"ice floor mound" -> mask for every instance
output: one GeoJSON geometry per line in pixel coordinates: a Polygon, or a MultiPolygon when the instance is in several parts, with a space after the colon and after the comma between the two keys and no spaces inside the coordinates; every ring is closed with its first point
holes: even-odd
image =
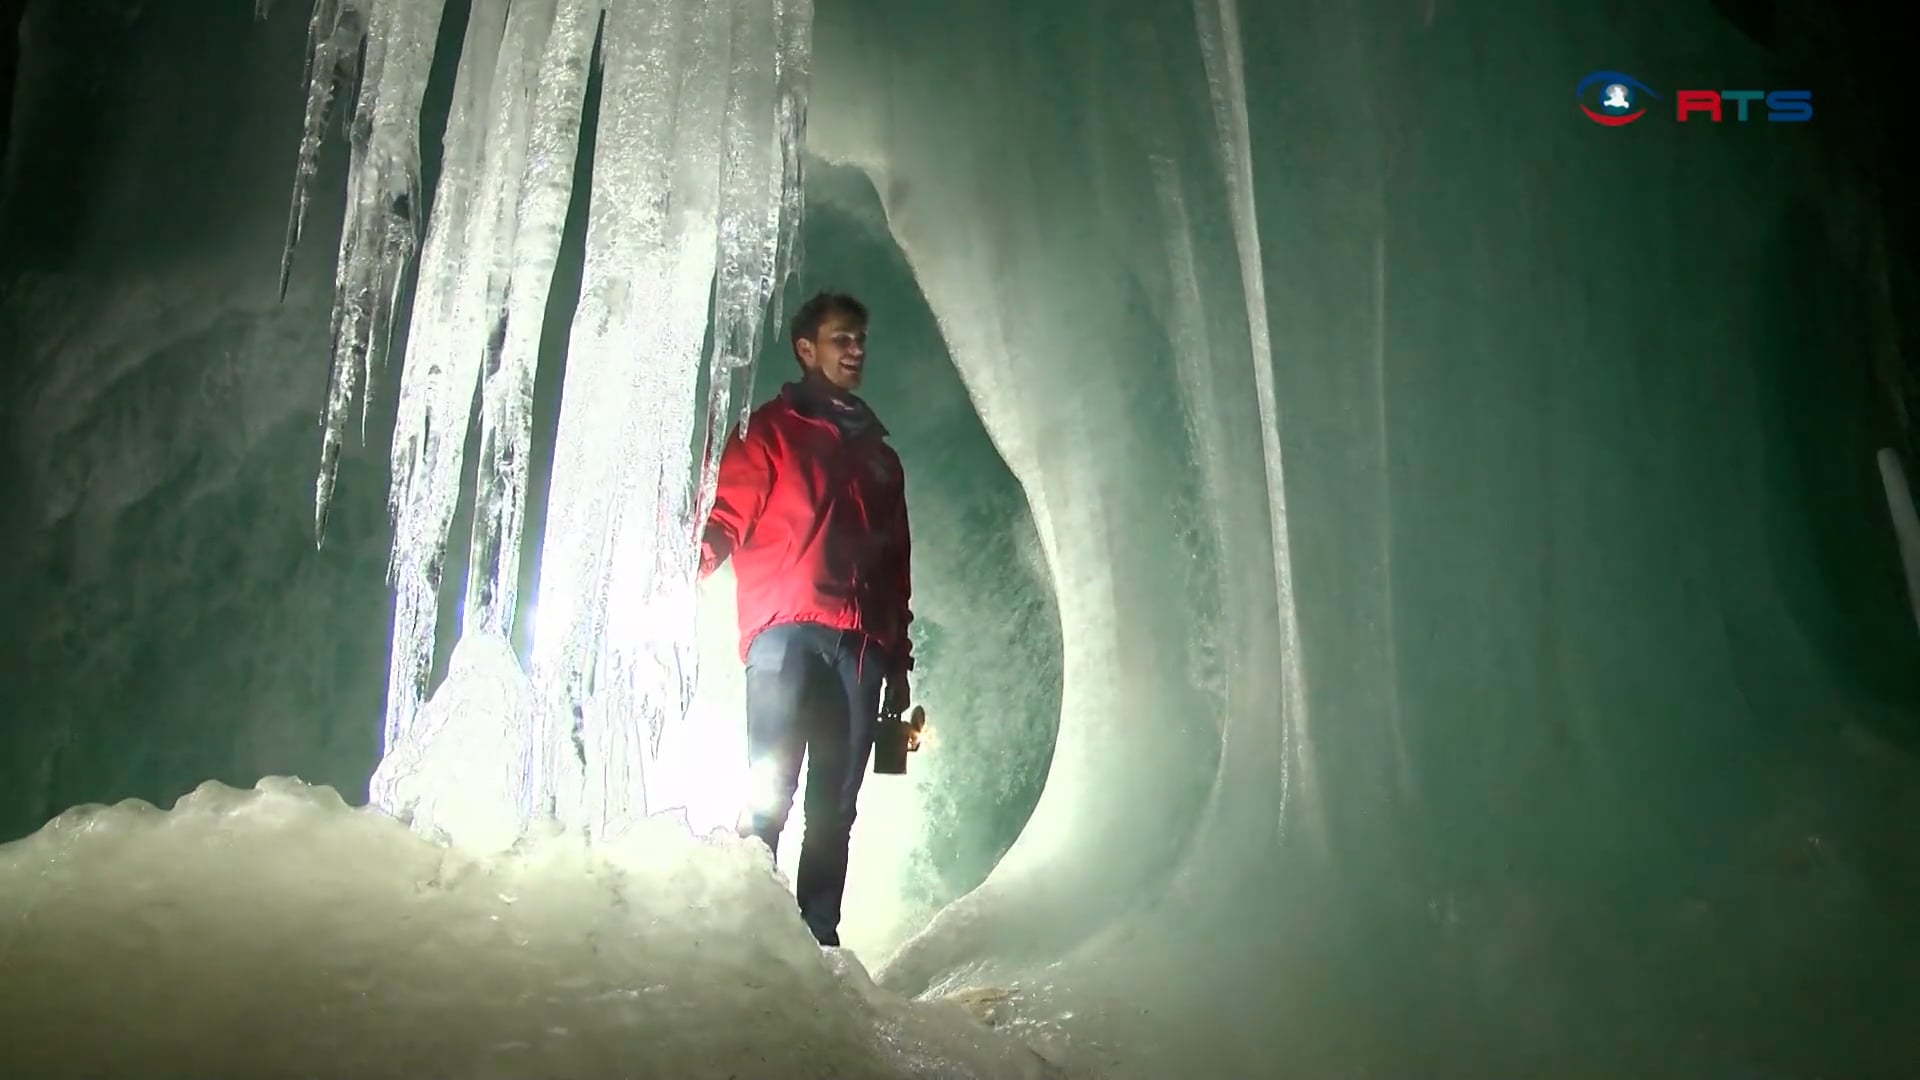
{"type": "Polygon", "coordinates": [[[500,857],[480,859],[424,840],[382,813],[347,807],[332,790],[274,778],[247,792],[209,782],[165,813],[143,802],[75,809],[0,852],[0,1076],[248,1077],[675,1078],[1032,1078],[1063,1075],[1026,1045],[977,1023],[960,1002],[909,1003],[876,991],[857,958],[815,948],[761,847],[723,835],[698,840],[673,822],[651,821],[591,852],[567,836],[539,837],[500,857]]]}

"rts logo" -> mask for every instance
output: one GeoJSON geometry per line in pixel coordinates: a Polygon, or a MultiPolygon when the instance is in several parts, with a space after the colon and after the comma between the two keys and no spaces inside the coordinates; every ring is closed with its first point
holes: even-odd
{"type": "MultiPolygon", "coordinates": [[[[1808,122],[1814,117],[1811,90],[1690,90],[1677,90],[1675,118],[1682,123],[1702,115],[1714,123],[1724,122],[1731,111],[1735,120],[1744,123],[1763,112],[1767,122],[1808,122]]],[[[1603,126],[1620,127],[1633,123],[1647,114],[1646,100],[1659,101],[1661,96],[1630,75],[1613,71],[1596,71],[1583,78],[1576,87],[1576,98],[1586,116],[1603,126]]]]}
{"type": "Polygon", "coordinates": [[[1642,118],[1647,110],[1641,103],[1642,97],[1658,100],[1658,95],[1630,75],[1609,71],[1596,71],[1582,79],[1576,89],[1576,99],[1580,102],[1582,111],[1596,123],[1616,127],[1628,125],[1642,118]],[[1591,91],[1597,91],[1597,110],[1586,103],[1591,91]]]}
{"type": "Polygon", "coordinates": [[[1677,119],[1685,123],[1691,115],[1705,113],[1715,124],[1724,121],[1723,105],[1737,105],[1737,120],[1744,123],[1750,119],[1749,105],[1763,102],[1766,110],[1765,117],[1768,122],[1806,122],[1813,118],[1812,94],[1810,90],[1779,90],[1770,92],[1758,90],[1677,90],[1677,119]]]}

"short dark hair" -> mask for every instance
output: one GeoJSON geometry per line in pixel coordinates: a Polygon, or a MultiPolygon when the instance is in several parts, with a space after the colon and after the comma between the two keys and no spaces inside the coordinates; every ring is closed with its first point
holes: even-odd
{"type": "Polygon", "coordinates": [[[830,313],[847,316],[864,326],[869,320],[868,308],[851,294],[823,290],[804,302],[795,312],[790,329],[790,343],[798,357],[797,345],[802,340],[815,340],[823,322],[830,313]]]}

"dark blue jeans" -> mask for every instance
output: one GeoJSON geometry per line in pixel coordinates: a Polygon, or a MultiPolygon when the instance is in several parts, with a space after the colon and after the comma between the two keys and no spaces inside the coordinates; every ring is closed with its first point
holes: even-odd
{"type": "Polygon", "coordinates": [[[749,807],[739,826],[742,836],[757,836],[774,852],[793,804],[803,753],[808,761],[805,830],[794,889],[802,916],[820,944],[837,946],[851,829],[855,819],[857,798],[873,745],[883,682],[883,659],[862,634],[806,623],[776,625],[758,633],[748,648],[745,685],[749,760],[753,775],[749,807]]]}

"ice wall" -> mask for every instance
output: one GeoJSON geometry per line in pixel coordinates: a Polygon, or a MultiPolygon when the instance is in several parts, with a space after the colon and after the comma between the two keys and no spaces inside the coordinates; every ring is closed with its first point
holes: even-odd
{"type": "MultiPolygon", "coordinates": [[[[7,836],[25,835],[68,806],[139,795],[164,804],[210,777],[248,787],[260,776],[298,774],[361,798],[378,753],[384,667],[386,614],[384,460],[349,454],[342,475],[364,497],[340,503],[326,550],[311,550],[310,490],[288,492],[284,475],[311,470],[325,375],[331,268],[324,256],[297,261],[284,304],[274,281],[304,89],[299,82],[305,22],[297,10],[261,26],[247,5],[209,4],[160,8],[86,2],[30,5],[24,24],[15,120],[0,196],[0,405],[8,527],[0,530],[0,596],[16,617],[0,622],[0,821],[7,836]]],[[[314,206],[308,232],[322,252],[341,231],[337,200],[314,206]]],[[[317,183],[344,190],[344,159],[323,156],[317,183]]]]}

